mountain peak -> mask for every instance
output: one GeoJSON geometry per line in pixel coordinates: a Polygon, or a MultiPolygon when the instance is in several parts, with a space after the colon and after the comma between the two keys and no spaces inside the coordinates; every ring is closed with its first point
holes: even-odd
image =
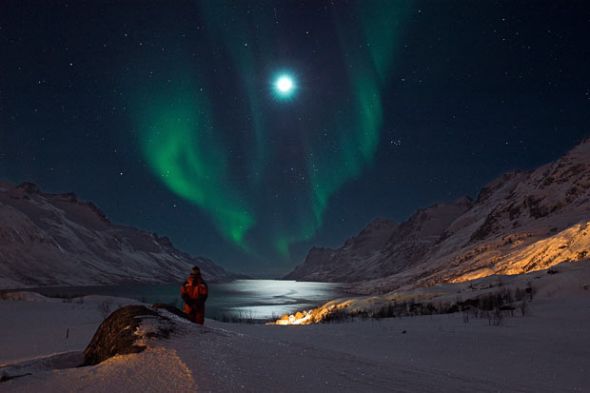
{"type": "Polygon", "coordinates": [[[567,159],[582,160],[590,163],[590,136],[581,142],[573,148],[566,154],[564,158],[567,159]]]}
{"type": "Polygon", "coordinates": [[[15,189],[21,191],[27,194],[38,194],[42,191],[40,189],[35,183],[26,181],[21,183],[17,186],[16,185],[15,189]]]}

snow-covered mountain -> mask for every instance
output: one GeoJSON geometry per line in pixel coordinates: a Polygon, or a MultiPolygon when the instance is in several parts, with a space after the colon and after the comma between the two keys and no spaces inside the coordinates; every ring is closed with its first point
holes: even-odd
{"type": "Polygon", "coordinates": [[[289,279],[302,279],[316,281],[339,281],[343,282],[356,281],[363,278],[379,277],[378,273],[368,271],[368,267],[372,261],[378,261],[382,260],[381,252],[388,240],[398,228],[397,224],[389,220],[379,219],[373,221],[357,235],[347,240],[340,249],[321,248],[315,247],[310,250],[303,264],[299,266],[284,278],[289,279]]]}
{"type": "Polygon", "coordinates": [[[133,228],[114,224],[92,203],[80,201],[73,193],[57,194],[44,193],[31,183],[24,183],[18,186],[7,183],[0,183],[0,288],[10,288],[30,286],[95,285],[134,281],[139,282],[176,282],[183,279],[194,265],[200,266],[205,277],[211,280],[229,279],[231,275],[208,259],[189,255],[174,248],[169,239],[133,228]]]}
{"type": "Polygon", "coordinates": [[[449,204],[441,204],[419,211],[397,227],[390,227],[390,238],[381,246],[363,253],[369,257],[350,258],[357,253],[347,244],[336,250],[310,251],[304,263],[286,277],[290,279],[359,282],[356,289],[362,292],[383,292],[403,287],[429,286],[444,282],[459,282],[496,274],[518,274],[547,268],[561,262],[582,260],[590,253],[590,145],[589,138],[560,159],[530,172],[514,172],[503,175],[483,188],[474,202],[465,197],[449,204]],[[342,265],[349,273],[345,279],[342,275],[342,265]]]}

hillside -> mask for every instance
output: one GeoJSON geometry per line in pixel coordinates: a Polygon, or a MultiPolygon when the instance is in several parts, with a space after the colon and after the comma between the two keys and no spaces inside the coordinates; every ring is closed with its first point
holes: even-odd
{"type": "Polygon", "coordinates": [[[364,269],[374,260],[382,260],[381,252],[388,240],[398,228],[397,224],[388,220],[374,220],[356,236],[348,239],[342,247],[336,250],[328,248],[321,248],[315,247],[311,249],[306,258],[305,262],[284,278],[289,279],[298,279],[302,277],[310,281],[338,281],[345,282],[358,280],[359,277],[371,277],[372,272],[359,270],[359,268],[364,269]]]}
{"type": "Polygon", "coordinates": [[[429,286],[446,282],[459,282],[496,274],[519,274],[547,268],[562,262],[580,260],[590,253],[590,232],[588,225],[590,218],[590,140],[586,140],[557,161],[544,165],[533,171],[508,173],[494,180],[482,189],[475,201],[464,198],[449,204],[441,204],[419,211],[392,231],[389,239],[366,258],[348,258],[355,252],[346,246],[319,255],[313,248],[302,265],[285,277],[291,279],[361,282],[352,289],[362,293],[385,292],[404,287],[429,286]],[[354,273],[343,280],[339,270],[341,264],[348,267],[352,264],[354,273]]]}
{"type": "Polygon", "coordinates": [[[208,280],[223,280],[231,277],[225,270],[206,258],[191,256],[174,248],[169,239],[130,227],[114,224],[93,203],[80,201],[73,193],[55,194],[44,193],[33,183],[23,183],[17,187],[4,182],[0,186],[0,288],[11,288],[33,286],[92,285],[116,284],[122,282],[177,282],[185,277],[193,265],[199,265],[208,280]]]}

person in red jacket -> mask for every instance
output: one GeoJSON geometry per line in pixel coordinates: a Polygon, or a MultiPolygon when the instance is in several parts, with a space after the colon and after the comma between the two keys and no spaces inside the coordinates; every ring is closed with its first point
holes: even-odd
{"type": "Polygon", "coordinates": [[[201,276],[200,269],[196,266],[194,266],[191,273],[183,285],[180,290],[182,298],[184,302],[183,311],[191,321],[202,325],[204,322],[205,308],[205,304],[208,294],[208,286],[201,276]]]}

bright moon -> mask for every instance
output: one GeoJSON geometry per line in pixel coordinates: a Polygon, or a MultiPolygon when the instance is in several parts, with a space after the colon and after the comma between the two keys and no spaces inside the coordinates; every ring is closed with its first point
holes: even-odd
{"type": "Polygon", "coordinates": [[[280,92],[289,92],[293,87],[293,83],[292,79],[286,76],[282,76],[277,80],[276,85],[280,92]]]}
{"type": "Polygon", "coordinates": [[[290,95],[293,91],[295,87],[294,83],[293,78],[288,75],[281,75],[276,79],[275,84],[275,88],[280,95],[286,97],[290,95]]]}

